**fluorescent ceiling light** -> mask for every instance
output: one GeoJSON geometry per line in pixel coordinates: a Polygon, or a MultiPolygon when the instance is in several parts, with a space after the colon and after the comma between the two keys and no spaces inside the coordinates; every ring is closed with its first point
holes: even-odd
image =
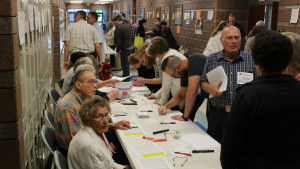
{"type": "Polygon", "coordinates": [[[82,3],[84,1],[70,1],[70,3],[82,3]]]}

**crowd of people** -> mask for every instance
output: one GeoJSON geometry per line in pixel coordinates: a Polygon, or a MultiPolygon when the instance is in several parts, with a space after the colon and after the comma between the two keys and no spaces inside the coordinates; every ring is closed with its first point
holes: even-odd
{"type": "Polygon", "coordinates": [[[162,105],[158,110],[159,114],[163,115],[167,113],[167,109],[178,110],[183,114],[171,117],[175,120],[183,121],[194,120],[196,113],[206,97],[208,101],[206,114],[208,123],[207,133],[221,144],[221,164],[224,169],[259,169],[265,168],[280,169],[284,168],[291,169],[300,167],[300,135],[298,131],[300,127],[300,104],[296,104],[300,99],[300,35],[292,32],[281,33],[266,29],[263,21],[258,21],[247,36],[241,24],[237,23],[234,13],[229,14],[228,21],[221,21],[213,31],[203,53],[197,53],[186,56],[177,51],[178,44],[166,22],[157,20],[154,24],[154,28],[149,31],[146,30],[147,19],[138,19],[136,24],[119,13],[107,25],[107,31],[106,36],[97,23],[97,14],[93,12],[87,14],[79,10],[75,16],[75,23],[68,26],[63,40],[65,44],[64,67],[67,72],[62,90],[62,98],[59,102],[55,115],[55,129],[58,142],[58,149],[68,158],[69,168],[125,168],[129,164],[117,137],[110,127],[125,130],[131,128],[129,121],[122,121],[115,123],[110,122],[110,108],[108,100],[118,98],[118,92],[114,91],[107,93],[100,92],[96,89],[109,85],[111,86],[120,81],[110,79],[110,72],[107,67],[111,66],[113,70],[123,70],[123,77],[130,76],[130,66],[138,70],[138,77],[131,83],[136,86],[146,85],[151,92],[147,99],[154,99],[153,103],[162,105]],[[219,66],[222,66],[227,77],[227,89],[221,92],[220,87],[224,82],[211,83],[207,74],[219,66]],[[117,54],[106,58],[104,52],[105,41],[108,46],[116,50],[117,54]],[[133,47],[135,36],[143,37],[144,41],[137,49],[133,47]],[[151,40],[144,39],[148,34],[151,40]],[[246,45],[242,46],[244,40],[246,45]]]}

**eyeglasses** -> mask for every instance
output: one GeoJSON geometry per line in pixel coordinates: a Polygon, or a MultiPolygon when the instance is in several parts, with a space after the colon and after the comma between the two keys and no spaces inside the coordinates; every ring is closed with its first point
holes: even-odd
{"type": "Polygon", "coordinates": [[[91,117],[100,121],[104,119],[104,117],[108,119],[110,119],[112,115],[111,113],[106,113],[105,115],[101,114],[99,114],[93,117],[91,117]]]}
{"type": "MultiPolygon", "coordinates": [[[[93,79],[86,81],[86,83],[87,83],[91,86],[95,84],[97,85],[98,81],[99,80],[91,80],[93,79]]],[[[85,83],[84,81],[83,83],[85,83]]]]}
{"type": "Polygon", "coordinates": [[[233,39],[237,40],[241,38],[241,36],[225,36],[224,38],[228,40],[232,40],[233,39]]]}

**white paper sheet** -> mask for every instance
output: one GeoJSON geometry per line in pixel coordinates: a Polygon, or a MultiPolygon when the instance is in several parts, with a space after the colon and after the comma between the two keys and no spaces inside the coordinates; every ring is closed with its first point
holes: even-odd
{"type": "Polygon", "coordinates": [[[110,92],[116,90],[115,88],[111,87],[100,87],[102,88],[98,88],[97,90],[103,92],[110,92]]]}
{"type": "Polygon", "coordinates": [[[135,92],[146,91],[150,91],[149,90],[148,88],[143,86],[143,87],[132,86],[132,90],[130,91],[135,92]]]}
{"type": "Polygon", "coordinates": [[[120,113],[124,113],[126,111],[121,107],[111,107],[111,113],[114,114],[120,113]]]}
{"type": "Polygon", "coordinates": [[[291,14],[290,23],[297,23],[299,14],[299,8],[293,8],[291,14]]]}
{"type": "Polygon", "coordinates": [[[166,153],[162,151],[159,147],[151,142],[151,143],[144,144],[138,145],[132,145],[132,147],[136,153],[140,155],[140,156],[145,158],[150,157],[154,157],[159,156],[167,154],[166,153]]]}
{"type": "Polygon", "coordinates": [[[18,21],[19,35],[20,45],[24,44],[25,42],[25,32],[24,25],[25,17],[25,13],[21,11],[18,11],[18,21]]]}
{"type": "Polygon", "coordinates": [[[220,147],[220,144],[208,135],[206,134],[195,133],[191,133],[191,134],[182,135],[180,139],[185,142],[189,144],[195,148],[203,149],[212,148],[220,147]]]}
{"type": "Polygon", "coordinates": [[[148,158],[138,159],[138,162],[139,168],[148,169],[169,169],[173,168],[169,165],[164,157],[155,157],[151,158],[148,158]]]}
{"type": "Polygon", "coordinates": [[[132,124],[135,125],[136,123],[136,121],[128,115],[126,116],[114,116],[113,114],[112,118],[113,122],[118,122],[123,120],[128,121],[129,121],[132,126],[132,124]]]}
{"type": "Polygon", "coordinates": [[[122,81],[128,78],[129,78],[129,76],[125,77],[120,77],[114,76],[110,79],[114,79],[122,81]]]}
{"type": "Polygon", "coordinates": [[[211,11],[207,11],[207,20],[212,20],[213,18],[213,10],[209,10],[211,11]]]}
{"type": "MultiPolygon", "coordinates": [[[[207,78],[210,84],[212,85],[217,84],[221,81],[222,81],[222,83],[219,89],[219,92],[223,92],[226,91],[227,87],[227,76],[225,72],[223,67],[221,66],[219,66],[207,73],[207,78]]],[[[211,94],[210,97],[212,97],[211,94]]]]}

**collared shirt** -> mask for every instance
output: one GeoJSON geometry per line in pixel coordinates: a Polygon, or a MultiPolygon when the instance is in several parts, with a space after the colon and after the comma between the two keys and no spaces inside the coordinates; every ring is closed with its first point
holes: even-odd
{"type": "Polygon", "coordinates": [[[225,108],[225,106],[230,105],[231,105],[236,94],[236,91],[237,87],[241,86],[241,84],[237,84],[237,72],[242,72],[253,73],[254,78],[258,76],[252,58],[251,54],[240,51],[239,55],[238,56],[234,61],[230,62],[225,58],[224,54],[224,50],[219,52],[211,54],[207,59],[202,76],[200,82],[208,82],[208,80],[206,74],[215,68],[219,66],[223,67],[227,76],[227,90],[222,93],[224,94],[220,97],[213,97],[209,99],[213,106],[220,108],[225,108]]]}
{"type": "Polygon", "coordinates": [[[81,124],[79,114],[79,110],[81,106],[82,102],[82,100],[77,93],[73,90],[70,92],[61,99],[58,105],[57,110],[55,115],[54,124],[56,135],[57,141],[59,146],[64,149],[68,149],[70,143],[72,139],[75,135],[80,129],[81,128],[81,124]]]}
{"type": "Polygon", "coordinates": [[[95,28],[91,25],[87,23],[83,20],[81,20],[77,22],[68,26],[65,32],[63,41],[70,41],[70,48],[69,50],[70,54],[77,52],[90,53],[94,52],[95,50],[95,45],[96,43],[100,43],[102,42],[95,28]]]}

